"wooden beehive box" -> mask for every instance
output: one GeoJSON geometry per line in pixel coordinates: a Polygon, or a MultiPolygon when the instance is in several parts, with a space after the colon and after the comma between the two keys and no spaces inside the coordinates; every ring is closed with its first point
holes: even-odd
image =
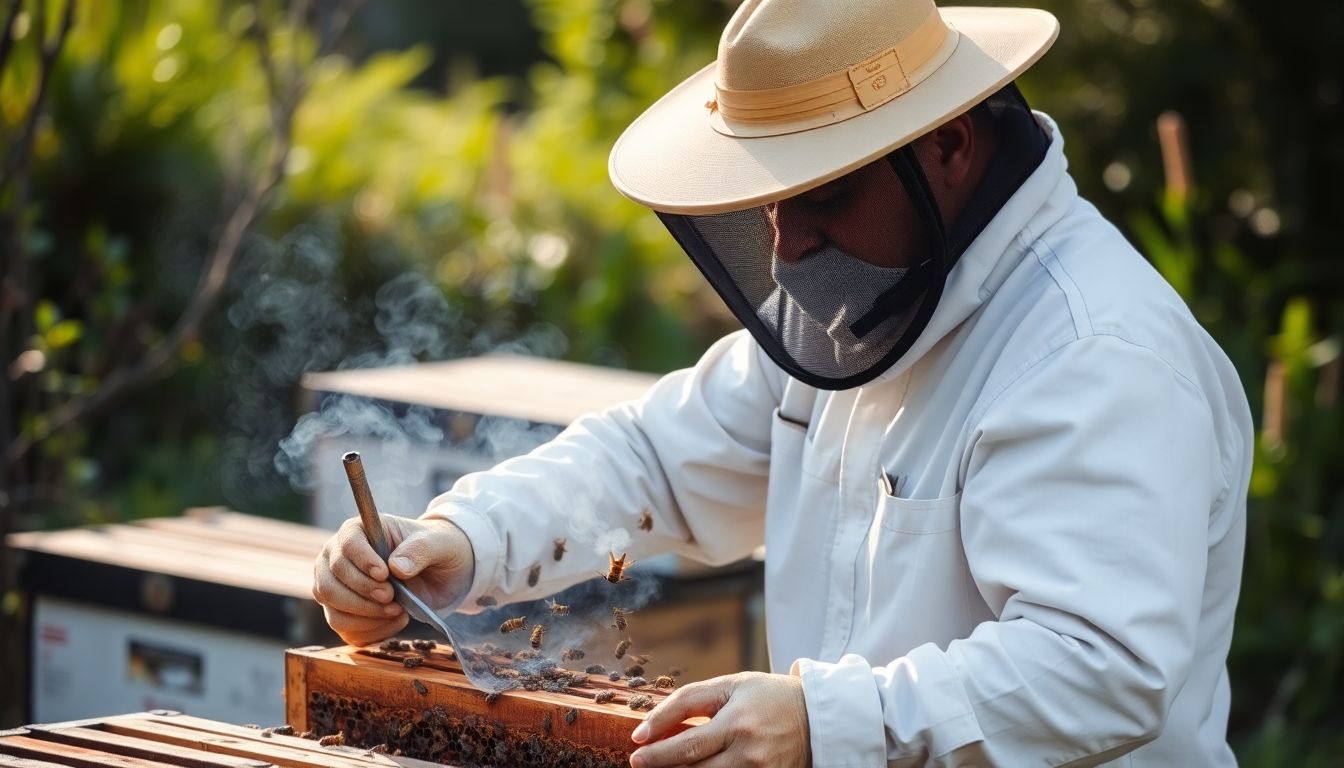
{"type": "Polygon", "coordinates": [[[119,766],[151,768],[178,766],[197,768],[263,768],[267,766],[285,766],[291,768],[375,768],[379,766],[402,766],[406,768],[432,768],[433,763],[345,746],[323,746],[316,741],[289,735],[274,730],[232,725],[162,710],[46,725],[36,725],[0,732],[0,766],[29,766],[36,768],[59,766],[119,766]]]}
{"type": "Polygon", "coordinates": [[[464,765],[497,767],[570,766],[577,768],[623,768],[635,746],[629,736],[648,711],[630,709],[633,698],[647,695],[653,707],[669,694],[650,685],[632,689],[626,680],[615,682],[600,674],[583,675],[581,681],[534,691],[515,690],[488,697],[469,683],[449,646],[424,644],[420,649],[388,650],[381,648],[302,648],[289,651],[286,660],[286,692],[287,722],[297,731],[312,731],[320,735],[343,732],[346,743],[365,748],[381,744],[411,757],[464,765]],[[603,691],[611,691],[612,701],[600,704],[594,699],[603,691]]]}

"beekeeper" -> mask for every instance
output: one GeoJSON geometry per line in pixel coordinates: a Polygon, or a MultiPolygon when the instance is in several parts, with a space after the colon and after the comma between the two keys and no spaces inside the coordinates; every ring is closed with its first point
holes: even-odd
{"type": "MultiPolygon", "coordinates": [[[[714,344],[695,367],[665,376],[644,399],[584,418],[531,454],[463,479],[417,520],[387,518],[396,547],[390,566],[447,605],[488,595],[502,602],[541,597],[605,569],[605,556],[579,546],[552,567],[549,553],[575,503],[591,503],[604,525],[633,531],[632,559],[672,551],[715,564],[743,557],[764,542],[768,638],[773,674],[746,673],[685,686],[661,704],[635,732],[634,766],[814,766],[818,768],[925,765],[1235,765],[1225,738],[1231,690],[1225,667],[1241,573],[1253,430],[1238,374],[1170,287],[1074,187],[1057,125],[1029,108],[1013,81],[1045,52],[1059,32],[1055,17],[1034,9],[936,8],[930,0],[747,0],[723,31],[718,60],[668,93],[628,128],[610,155],[610,176],[620,192],[654,210],[745,327],[714,344]],[[712,720],[669,738],[669,725],[701,713],[712,720]],[[525,584],[530,565],[549,565],[535,588],[525,584]],[[651,533],[635,531],[644,509],[654,513],[651,533]]],[[[346,525],[318,560],[315,591],[333,628],[352,643],[395,634],[407,622],[357,525],[346,525]]]]}

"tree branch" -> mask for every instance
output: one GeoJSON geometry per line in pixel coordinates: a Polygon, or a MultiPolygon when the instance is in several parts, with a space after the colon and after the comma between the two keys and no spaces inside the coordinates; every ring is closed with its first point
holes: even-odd
{"type": "Polygon", "coordinates": [[[45,2],[37,2],[38,12],[36,30],[40,47],[40,61],[35,97],[26,113],[20,135],[13,145],[0,178],[0,189],[4,188],[23,168],[30,159],[37,126],[41,116],[56,60],[63,48],[73,23],[75,0],[67,0],[59,29],[51,41],[45,41],[45,2]]]}
{"type": "Polygon", "coordinates": [[[269,31],[262,28],[258,34],[267,44],[258,44],[258,53],[268,83],[274,139],[266,168],[261,177],[228,217],[188,306],[165,339],[134,364],[114,370],[105,377],[94,391],[67,401],[55,409],[41,427],[15,439],[7,448],[5,458],[10,464],[19,461],[41,440],[77,422],[94,417],[123,395],[172,370],[184,346],[199,336],[202,326],[223,293],[249,228],[260,214],[282,179],[292,143],[293,118],[303,90],[301,81],[292,82],[287,89],[278,79],[269,43],[269,31]]]}
{"type": "Polygon", "coordinates": [[[13,47],[13,35],[15,23],[23,4],[23,0],[11,0],[11,4],[6,14],[4,25],[0,29],[0,33],[4,36],[0,38],[0,72],[2,72],[13,47]]]}

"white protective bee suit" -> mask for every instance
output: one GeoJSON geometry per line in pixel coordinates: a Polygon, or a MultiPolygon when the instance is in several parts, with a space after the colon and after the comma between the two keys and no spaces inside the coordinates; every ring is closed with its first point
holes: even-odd
{"type": "Polygon", "coordinates": [[[784,375],[745,331],[723,338],[692,368],[667,375],[643,399],[581,419],[545,447],[463,480],[432,504],[427,515],[448,517],[466,532],[476,552],[475,581],[464,605],[487,593],[503,601],[546,595],[605,568],[605,554],[575,544],[534,589],[525,585],[530,564],[549,557],[554,539],[571,535],[566,514],[578,504],[591,505],[606,525],[631,530],[633,560],[668,550],[713,563],[734,561],[765,542],[767,620],[772,667],[803,678],[815,768],[933,765],[1235,765],[1226,737],[1230,690],[1225,667],[1241,573],[1253,432],[1238,374],[1169,286],[1085,200],[1068,176],[1059,129],[1042,117],[1053,141],[1045,159],[958,261],[927,329],[897,364],[867,386],[836,392],[809,389],[784,375]],[[635,529],[646,506],[656,517],[651,534],[635,529]]]}

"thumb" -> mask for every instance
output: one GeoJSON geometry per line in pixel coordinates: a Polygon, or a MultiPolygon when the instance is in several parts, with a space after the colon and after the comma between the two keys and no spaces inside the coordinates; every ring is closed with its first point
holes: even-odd
{"type": "Polygon", "coordinates": [[[710,680],[691,684],[677,690],[658,705],[634,731],[631,737],[634,742],[642,744],[666,735],[683,721],[694,716],[713,716],[726,705],[731,693],[732,683],[726,678],[715,678],[710,680]]]}
{"type": "Polygon", "coordinates": [[[389,566],[394,575],[402,579],[415,577],[432,564],[434,557],[433,536],[431,532],[423,529],[410,532],[390,553],[389,566]]]}

